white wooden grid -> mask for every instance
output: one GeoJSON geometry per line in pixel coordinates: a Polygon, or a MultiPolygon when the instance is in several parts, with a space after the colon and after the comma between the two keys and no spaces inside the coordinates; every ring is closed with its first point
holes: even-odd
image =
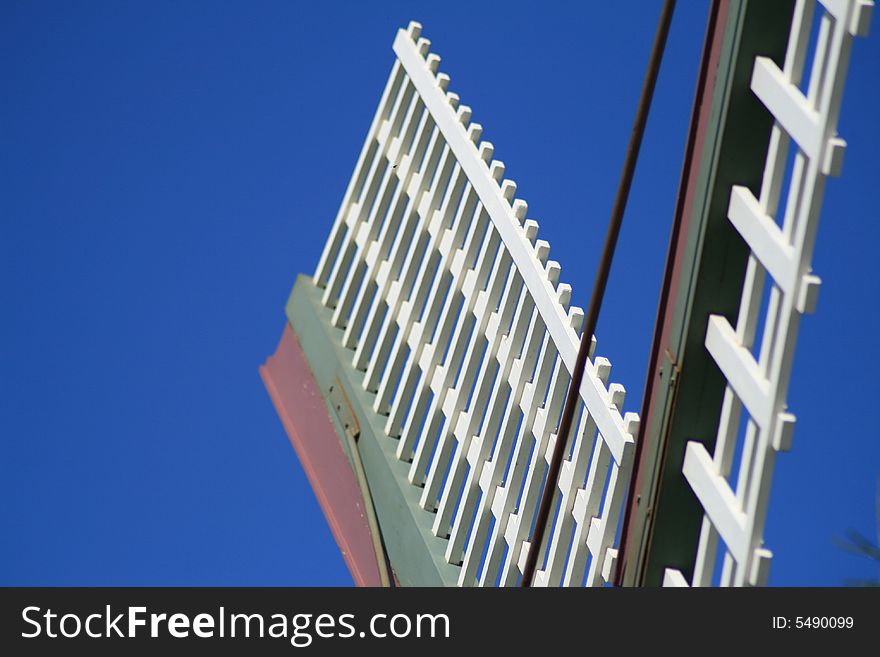
{"type": "Polygon", "coordinates": [[[873,3],[869,0],[821,0],[818,31],[806,92],[800,86],[810,46],[815,0],[797,0],[783,69],[767,57],[756,58],[750,88],[776,119],[770,139],[761,189],[757,199],[747,187],[733,186],[727,216],[751,250],[736,327],[721,316],[710,316],[704,344],[727,380],[714,452],[710,454],[701,442],[688,442],[682,471],[705,511],[691,583],[679,570],[666,569],[665,586],[753,586],[766,584],[772,554],[762,542],[776,453],[790,449],[795,418],[787,409],[786,400],[801,314],[814,311],[820,280],[810,270],[826,176],[839,175],[846,143],[835,133],[853,37],[866,35],[873,3]],[[790,177],[786,176],[789,146],[795,149],[790,177]],[[778,207],[785,182],[789,181],[784,211],[778,207]],[[739,467],[735,488],[730,480],[734,465],[739,467]],[[760,345],[755,345],[757,329],[763,321],[760,345]],[[716,570],[718,556],[723,557],[719,581],[716,570]],[[765,286],[769,288],[769,302],[763,307],[765,286]],[[740,431],[743,409],[746,428],[740,431]]]}
{"type": "MultiPolygon", "coordinates": [[[[386,440],[396,441],[396,457],[409,464],[409,485],[421,487],[421,508],[433,517],[433,533],[446,540],[445,559],[460,567],[459,585],[516,585],[519,581],[565,395],[578,349],[583,311],[570,305],[571,287],[559,281],[561,266],[549,258],[550,244],[537,238],[538,223],[526,217],[528,207],[487,141],[481,141],[482,130],[456,95],[417,23],[412,23],[394,39],[395,63],[313,279],[327,306],[368,392],[375,393],[373,410],[385,418],[386,440]]],[[[602,585],[609,580],[617,553],[614,544],[631,467],[638,417],[632,413],[621,415],[624,387],[609,383],[610,362],[591,354],[580,390],[579,421],[559,477],[554,522],[535,576],[535,585],[602,585]]]]}

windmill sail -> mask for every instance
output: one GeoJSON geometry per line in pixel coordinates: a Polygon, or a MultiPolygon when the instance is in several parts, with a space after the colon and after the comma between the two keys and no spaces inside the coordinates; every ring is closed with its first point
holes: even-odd
{"type": "MultiPolygon", "coordinates": [[[[707,316],[685,314],[681,332],[700,331],[698,356],[717,365],[717,402],[704,403],[702,414],[718,435],[676,437],[678,416],[691,404],[686,389],[674,405],[673,375],[656,422],[649,394],[647,445],[636,464],[639,415],[623,412],[625,387],[610,381],[611,362],[597,354],[595,337],[580,390],[574,426],[558,481],[544,481],[579,344],[583,311],[570,305],[572,293],[517,188],[456,93],[416,22],[396,33],[393,68],[313,277],[299,276],[287,305],[288,326],[278,350],[260,370],[358,584],[377,584],[387,556],[395,579],[405,585],[513,586],[519,584],[543,487],[551,485],[556,499],[533,585],[566,586],[651,583],[651,573],[669,585],[764,584],[770,555],[761,540],[775,453],[788,448],[794,419],[785,406],[799,317],[813,308],[819,281],[809,269],[825,177],[838,173],[844,144],[835,131],[851,41],[866,31],[871,3],[864,0],[825,0],[808,90],[800,90],[814,2],[760,3],[715,0],[691,130],[702,135],[688,149],[704,149],[711,177],[701,181],[707,201],[692,212],[724,226],[716,232],[742,251],[742,277],[726,293],[706,283],[696,292],[709,301],[707,316]],[[766,155],[760,191],[729,183],[721,167],[725,151],[709,142],[750,121],[756,126],[751,145],[741,144],[740,158],[766,155]],[[748,416],[737,486],[728,481],[742,412],[748,416]],[[776,222],[789,148],[796,149],[784,212],[776,222]],[[735,322],[728,321],[716,300],[741,299],[735,322]],[[720,582],[711,580],[721,544],[726,560],[720,582]],[[634,492],[626,518],[621,517],[635,466],[634,492]],[[759,320],[764,322],[760,349],[752,349],[759,320]],[[709,217],[719,196],[727,216],[709,217]],[[620,581],[615,578],[621,548],[627,550],[620,581]],[[750,89],[742,87],[741,67],[752,71],[750,89]],[[760,311],[763,288],[769,288],[769,310],[760,311]],[[765,52],[786,54],[779,67],[765,52]]],[[[682,280],[701,275],[702,241],[682,280]]],[[[688,178],[687,159],[682,190],[686,198],[698,178],[688,178]]],[[[670,267],[681,267],[684,260],[672,245],[670,267]]],[[[657,372],[682,372],[657,361],[657,372]]],[[[657,331],[669,324],[661,312],[657,331]]]]}

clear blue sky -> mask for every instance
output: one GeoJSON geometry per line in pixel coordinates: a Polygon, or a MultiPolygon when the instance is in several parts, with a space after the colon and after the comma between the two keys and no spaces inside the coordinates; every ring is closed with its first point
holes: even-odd
{"type": "MultiPolygon", "coordinates": [[[[0,356],[0,584],[349,584],[351,580],[258,376],[257,367],[273,350],[284,324],[283,305],[297,273],[313,271],[393,60],[391,45],[396,29],[417,18],[443,60],[442,66],[516,180],[580,305],[586,305],[660,3],[640,3],[313,2],[4,2],[0,8],[0,356]]],[[[780,456],[765,538],[775,552],[771,584],[839,584],[845,577],[876,576],[870,564],[840,551],[831,540],[851,526],[873,537],[880,448],[876,424],[880,279],[875,272],[880,225],[876,191],[880,40],[876,34],[856,44],[839,130],[849,143],[843,177],[829,182],[814,267],[824,281],[817,314],[803,321],[789,405],[799,418],[793,452],[780,456]]],[[[627,410],[638,410],[708,2],[688,0],[678,8],[600,326],[598,349],[615,363],[614,378],[630,389],[627,410]]]]}

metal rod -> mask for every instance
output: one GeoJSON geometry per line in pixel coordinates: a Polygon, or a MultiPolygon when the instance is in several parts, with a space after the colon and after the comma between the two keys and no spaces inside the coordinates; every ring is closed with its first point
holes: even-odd
{"type": "Polygon", "coordinates": [[[562,462],[566,449],[573,419],[579,400],[579,392],[588,355],[595,330],[634,173],[657,78],[671,22],[675,0],[664,0],[636,114],[602,253],[578,352],[566,398],[554,448],[535,522],[534,534],[531,540],[521,582],[522,587],[531,586],[544,537],[562,462]]]}
{"type": "Polygon", "coordinates": [[[347,430],[343,432],[347,438],[353,469],[363,497],[364,509],[370,532],[377,563],[381,586],[385,588],[394,588],[394,583],[391,572],[391,568],[376,514],[372,497],[360,455],[357,439],[347,430]]]}

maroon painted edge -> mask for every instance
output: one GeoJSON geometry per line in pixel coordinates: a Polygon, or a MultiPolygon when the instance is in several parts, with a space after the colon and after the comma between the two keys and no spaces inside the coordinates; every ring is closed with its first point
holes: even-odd
{"type": "Polygon", "coordinates": [[[657,313],[641,413],[642,420],[634,458],[634,471],[631,477],[620,542],[621,550],[617,564],[616,583],[620,585],[628,557],[636,547],[629,545],[631,525],[636,520],[636,495],[644,475],[645,461],[644,439],[651,434],[649,425],[652,421],[656,397],[655,390],[660,383],[656,373],[663,351],[668,349],[672,317],[677,301],[677,293],[690,227],[695,190],[702,161],[700,157],[711,120],[712,101],[717,71],[729,9],[729,0],[713,0],[709,15],[700,67],[676,203],[676,208],[657,313]]]}
{"type": "Polygon", "coordinates": [[[381,586],[378,563],[368,522],[364,511],[365,505],[359,484],[330,417],[324,400],[293,329],[287,324],[275,352],[259,369],[261,377],[310,483],[354,581],[357,586],[381,586]]]}

